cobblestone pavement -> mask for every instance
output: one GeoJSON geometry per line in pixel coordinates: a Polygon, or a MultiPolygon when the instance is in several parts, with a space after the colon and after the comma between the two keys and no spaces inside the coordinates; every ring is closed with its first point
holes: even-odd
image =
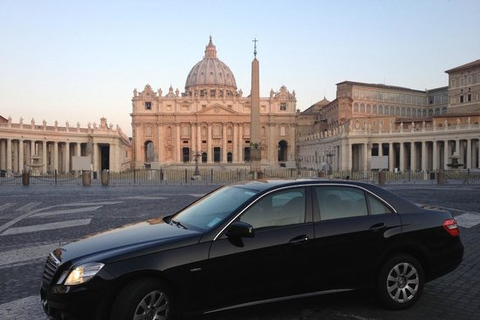
{"type": "MultiPolygon", "coordinates": [[[[32,319],[45,320],[38,296],[40,282],[45,256],[57,246],[86,235],[125,224],[173,213],[217,186],[211,185],[120,186],[115,187],[47,186],[36,187],[0,186],[0,320],[32,319]]],[[[460,223],[462,240],[465,246],[465,255],[463,263],[455,272],[427,284],[422,297],[417,304],[408,310],[394,312],[386,310],[375,300],[369,291],[361,291],[315,297],[215,313],[198,317],[203,320],[219,320],[262,319],[266,320],[295,319],[309,320],[318,319],[414,319],[477,319],[480,312],[479,286],[480,282],[480,186],[463,184],[442,186],[413,184],[389,185],[385,188],[415,202],[450,209],[460,223]]]]}

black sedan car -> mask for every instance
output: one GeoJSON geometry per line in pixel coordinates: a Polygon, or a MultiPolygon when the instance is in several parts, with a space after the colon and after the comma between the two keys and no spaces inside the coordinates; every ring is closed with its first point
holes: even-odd
{"type": "Polygon", "coordinates": [[[267,181],[257,180],[222,187],[205,196],[174,215],[107,231],[58,248],[47,257],[41,289],[41,298],[45,312],[53,319],[113,319],[117,320],[170,319],[176,315],[180,316],[322,293],[372,287],[385,307],[392,309],[403,309],[412,306],[419,298],[426,282],[453,271],[462,261],[463,249],[457,224],[449,212],[424,209],[374,185],[346,181],[324,180],[267,181]]]}

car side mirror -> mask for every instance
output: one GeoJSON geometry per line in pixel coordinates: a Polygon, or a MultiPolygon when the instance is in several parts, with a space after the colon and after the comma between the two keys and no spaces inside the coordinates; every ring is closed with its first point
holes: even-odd
{"type": "Polygon", "coordinates": [[[255,236],[254,227],[249,224],[244,222],[238,221],[232,223],[229,227],[227,232],[226,235],[231,238],[239,238],[248,237],[250,238],[255,236]]]}

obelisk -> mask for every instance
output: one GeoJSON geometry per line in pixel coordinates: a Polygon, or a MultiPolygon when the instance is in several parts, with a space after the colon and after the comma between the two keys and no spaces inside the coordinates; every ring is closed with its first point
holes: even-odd
{"type": "Polygon", "coordinates": [[[251,91],[251,115],[250,138],[250,171],[254,176],[254,178],[258,178],[261,173],[261,154],[260,125],[260,96],[259,73],[259,62],[256,57],[257,53],[256,42],[257,44],[258,40],[254,38],[254,59],[252,62],[251,91]]]}

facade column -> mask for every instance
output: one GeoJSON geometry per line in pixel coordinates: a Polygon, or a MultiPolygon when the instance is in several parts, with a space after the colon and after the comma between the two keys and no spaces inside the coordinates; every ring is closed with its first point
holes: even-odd
{"type": "Polygon", "coordinates": [[[64,163],[65,167],[64,169],[65,173],[71,172],[70,171],[70,144],[68,141],[65,143],[64,158],[64,163]]]}
{"type": "Polygon", "coordinates": [[[58,148],[58,142],[54,142],[53,160],[53,170],[58,172],[58,159],[59,155],[58,148]]]}
{"type": "Polygon", "coordinates": [[[378,156],[383,156],[383,145],[384,144],[380,143],[378,145],[378,156]]]}
{"type": "Polygon", "coordinates": [[[174,161],[177,163],[183,163],[182,154],[182,146],[180,137],[180,124],[178,123],[176,123],[175,128],[175,136],[176,134],[174,146],[175,153],[175,157],[174,161]]]}
{"type": "Polygon", "coordinates": [[[363,171],[368,171],[368,164],[371,158],[371,151],[369,147],[369,143],[365,143],[362,145],[363,149],[363,171]]]}
{"type": "Polygon", "coordinates": [[[48,170],[46,169],[48,168],[47,165],[47,141],[44,140],[42,143],[42,162],[43,166],[42,171],[45,175],[46,174],[48,170]]]}
{"type": "Polygon", "coordinates": [[[405,170],[405,154],[404,149],[405,147],[403,142],[400,142],[399,145],[399,168],[400,172],[404,172],[405,170]]]}
{"type": "Polygon", "coordinates": [[[18,172],[21,173],[23,172],[24,166],[24,141],[23,139],[19,139],[18,142],[18,172]]]}
{"type": "Polygon", "coordinates": [[[0,170],[6,170],[6,153],[7,155],[6,148],[6,140],[4,139],[0,139],[0,170]]]}
{"type": "Polygon", "coordinates": [[[212,127],[212,123],[210,122],[209,121],[207,128],[207,163],[212,163],[212,158],[213,160],[212,153],[213,155],[212,144],[212,135],[211,131],[212,127]]]}
{"type": "Polygon", "coordinates": [[[466,169],[471,169],[472,167],[472,141],[471,139],[467,139],[467,158],[466,169]]]}
{"type": "Polygon", "coordinates": [[[81,156],[81,143],[79,142],[78,141],[75,145],[75,156],[81,156]]]}
{"type": "Polygon", "coordinates": [[[450,144],[448,140],[445,140],[444,143],[444,170],[448,170],[449,167],[447,165],[449,160],[450,154],[450,148],[449,146],[450,144]]]}
{"type": "Polygon", "coordinates": [[[6,156],[6,169],[8,172],[12,172],[12,141],[11,139],[7,139],[6,156]]]}
{"type": "MultiPolygon", "coordinates": [[[[196,126],[196,133],[197,131],[196,140],[196,148],[198,148],[198,150],[201,154],[203,152],[202,148],[202,144],[201,127],[201,123],[197,123],[196,126]]],[[[201,161],[201,158],[198,160],[201,161]]]]}
{"type": "Polygon", "coordinates": [[[432,170],[435,171],[439,169],[438,162],[438,145],[437,141],[433,141],[432,152],[432,170]]]}
{"type": "Polygon", "coordinates": [[[221,162],[223,163],[227,163],[227,128],[228,124],[224,124],[226,123],[222,124],[222,157],[221,162]]]}
{"type": "Polygon", "coordinates": [[[477,168],[480,168],[480,139],[478,139],[477,148],[477,162],[478,164],[477,168]]]}
{"type": "Polygon", "coordinates": [[[416,156],[417,158],[416,151],[416,146],[414,141],[413,140],[410,144],[410,171],[414,171],[417,169],[416,162],[416,156]]]}
{"type": "Polygon", "coordinates": [[[232,142],[233,144],[232,148],[233,156],[233,162],[236,163],[240,162],[239,158],[238,147],[238,140],[237,142],[238,136],[238,125],[239,124],[235,123],[233,125],[233,137],[232,142]]]}
{"type": "Polygon", "coordinates": [[[98,172],[98,161],[99,155],[98,144],[92,142],[93,160],[93,166],[92,171],[96,172],[97,170],[98,172]]]}
{"type": "Polygon", "coordinates": [[[422,147],[421,154],[421,169],[422,171],[426,171],[427,169],[427,145],[426,141],[422,141],[421,144],[421,149],[422,147]]]}
{"type": "Polygon", "coordinates": [[[391,142],[389,142],[388,156],[389,158],[389,171],[393,172],[394,170],[394,161],[395,157],[394,156],[394,152],[393,143],[391,142]]]}
{"type": "Polygon", "coordinates": [[[30,163],[32,162],[31,158],[35,156],[38,156],[37,151],[36,145],[36,141],[34,140],[32,140],[30,146],[30,159],[29,163],[30,163]]]}
{"type": "Polygon", "coordinates": [[[244,162],[243,145],[243,123],[239,123],[238,126],[238,156],[239,162],[244,162]]]}
{"type": "Polygon", "coordinates": [[[117,167],[117,163],[120,162],[116,160],[118,159],[117,144],[113,143],[114,144],[109,144],[109,170],[115,172],[119,171],[117,167]]]}
{"type": "Polygon", "coordinates": [[[163,129],[163,124],[159,123],[157,123],[157,128],[156,126],[157,132],[157,136],[156,141],[158,141],[157,161],[160,162],[164,162],[165,160],[165,153],[166,155],[164,144],[165,137],[164,136],[162,133],[163,129]]]}

